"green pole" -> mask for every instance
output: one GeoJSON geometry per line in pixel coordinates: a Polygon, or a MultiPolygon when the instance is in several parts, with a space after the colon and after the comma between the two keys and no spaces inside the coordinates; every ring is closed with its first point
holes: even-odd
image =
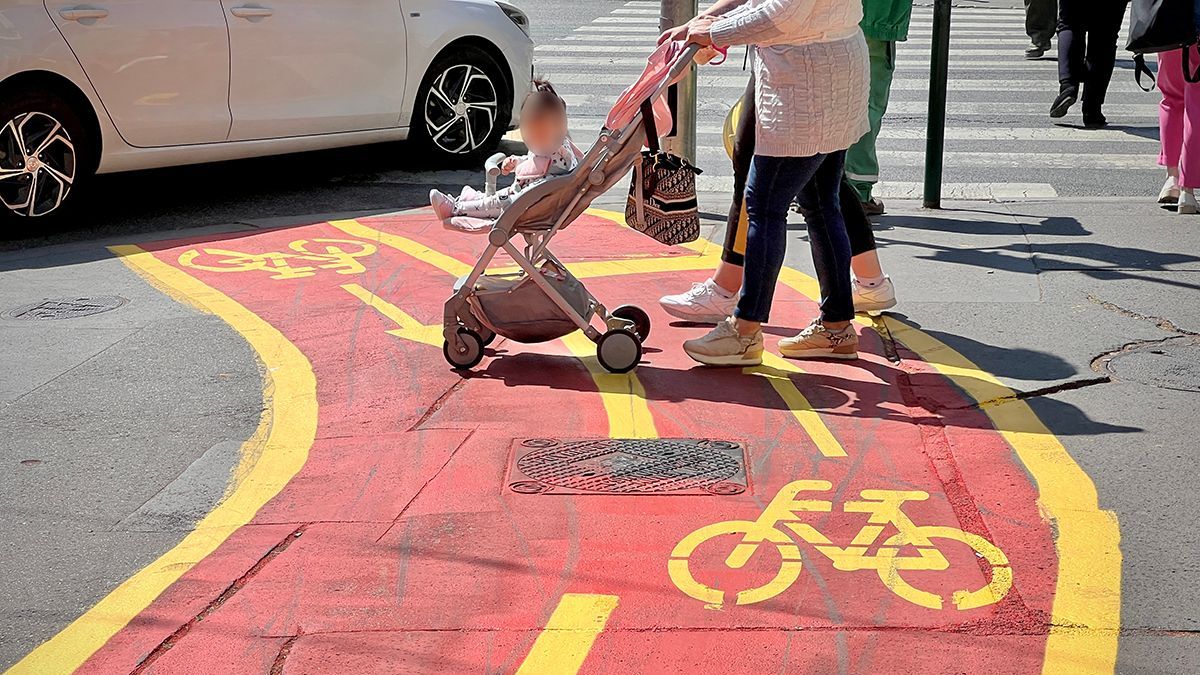
{"type": "Polygon", "coordinates": [[[925,208],[941,209],[944,143],[946,112],[951,10],[951,0],[935,0],[929,90],[929,103],[923,202],[925,208]]]}
{"type": "MultiPolygon", "coordinates": [[[[693,66],[684,79],[672,87],[673,94],[667,96],[673,102],[674,128],[673,133],[663,139],[663,149],[688,159],[693,164],[696,160],[697,75],[693,66]]],[[[698,0],[661,0],[660,31],[687,23],[698,13],[698,0]]]]}

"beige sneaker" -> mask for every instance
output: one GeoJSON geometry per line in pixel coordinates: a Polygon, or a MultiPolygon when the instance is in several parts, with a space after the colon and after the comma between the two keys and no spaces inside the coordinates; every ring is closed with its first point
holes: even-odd
{"type": "Polygon", "coordinates": [[[715,328],[703,337],[686,341],[683,346],[686,353],[693,359],[703,364],[717,366],[756,366],[762,364],[763,336],[761,329],[751,336],[740,336],[737,331],[734,317],[729,317],[717,324],[715,328]]]}
{"type": "Polygon", "coordinates": [[[816,359],[823,358],[849,360],[857,359],[858,336],[852,325],[840,331],[832,331],[824,327],[819,320],[815,320],[797,336],[782,339],[778,344],[779,351],[784,357],[796,359],[816,359]]]}

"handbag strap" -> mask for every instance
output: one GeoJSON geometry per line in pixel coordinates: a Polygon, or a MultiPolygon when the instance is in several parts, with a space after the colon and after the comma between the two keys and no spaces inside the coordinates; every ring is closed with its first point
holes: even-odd
{"type": "Polygon", "coordinates": [[[656,153],[660,150],[658,134],[653,113],[653,104],[651,99],[648,98],[641,103],[642,122],[646,132],[646,144],[649,150],[656,153]]]}
{"type": "MultiPolygon", "coordinates": [[[[1143,91],[1148,92],[1152,91],[1157,84],[1155,75],[1146,64],[1144,54],[1138,53],[1133,57],[1135,74],[1135,80],[1137,84],[1143,91]],[[1145,87],[1142,83],[1142,74],[1149,76],[1151,83],[1150,87],[1145,87]]],[[[1185,65],[1187,58],[1185,54],[1185,65]]]]}
{"type": "Polygon", "coordinates": [[[1183,63],[1184,77],[1187,83],[1200,83],[1200,64],[1194,71],[1191,64],[1191,57],[1193,50],[1193,45],[1188,45],[1183,48],[1183,63]]]}

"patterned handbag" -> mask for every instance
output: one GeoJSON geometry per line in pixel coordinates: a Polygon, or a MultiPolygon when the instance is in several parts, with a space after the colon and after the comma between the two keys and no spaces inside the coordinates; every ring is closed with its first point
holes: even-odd
{"type": "Polygon", "coordinates": [[[626,223],[638,231],[666,245],[674,245],[694,241],[699,238],[700,231],[695,177],[702,172],[682,158],[660,150],[657,132],[649,100],[642,104],[643,123],[646,129],[647,147],[635,165],[625,212],[626,223]]]}

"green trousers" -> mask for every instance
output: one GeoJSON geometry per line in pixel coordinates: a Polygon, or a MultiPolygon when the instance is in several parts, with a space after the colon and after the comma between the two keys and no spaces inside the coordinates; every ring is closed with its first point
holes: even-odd
{"type": "Polygon", "coordinates": [[[882,41],[867,37],[870,63],[870,90],[868,110],[870,131],[848,149],[844,172],[863,203],[870,200],[873,187],[879,180],[879,165],[876,142],[889,101],[891,87],[895,72],[896,42],[882,41]]]}

